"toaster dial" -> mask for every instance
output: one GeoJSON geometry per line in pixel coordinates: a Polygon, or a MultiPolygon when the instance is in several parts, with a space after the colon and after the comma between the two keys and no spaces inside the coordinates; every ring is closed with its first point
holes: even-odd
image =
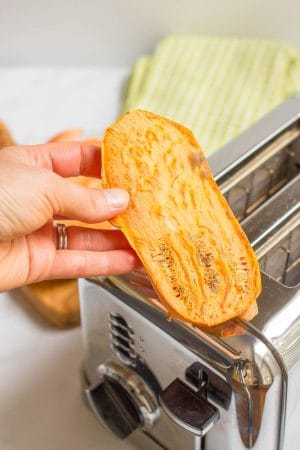
{"type": "Polygon", "coordinates": [[[99,382],[93,386],[86,389],[86,393],[88,401],[97,418],[120,438],[125,438],[138,428],[148,429],[152,427],[160,415],[160,410],[156,396],[144,381],[131,369],[113,361],[109,361],[98,366],[97,372],[99,376],[99,382]]]}

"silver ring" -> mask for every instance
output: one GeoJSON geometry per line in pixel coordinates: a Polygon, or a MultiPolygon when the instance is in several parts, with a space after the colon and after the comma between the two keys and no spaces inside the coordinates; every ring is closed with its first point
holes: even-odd
{"type": "Polygon", "coordinates": [[[63,250],[67,249],[68,238],[67,235],[67,228],[65,224],[61,223],[57,224],[56,223],[57,235],[57,249],[59,250],[63,250]]]}

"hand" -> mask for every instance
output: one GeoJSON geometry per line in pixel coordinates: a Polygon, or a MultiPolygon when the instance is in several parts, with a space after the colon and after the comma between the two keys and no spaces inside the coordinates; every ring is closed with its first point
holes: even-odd
{"type": "Polygon", "coordinates": [[[0,291],[47,279],[70,278],[122,273],[130,271],[140,265],[138,258],[120,231],[109,231],[72,227],[68,227],[68,250],[57,250],[57,233],[52,221],[56,217],[74,219],[89,223],[97,223],[109,219],[122,212],[128,205],[129,197],[127,192],[119,189],[98,190],[80,186],[64,178],[81,175],[98,177],[100,173],[100,152],[98,146],[82,143],[55,143],[43,145],[18,147],[8,147],[0,151],[0,291]]]}

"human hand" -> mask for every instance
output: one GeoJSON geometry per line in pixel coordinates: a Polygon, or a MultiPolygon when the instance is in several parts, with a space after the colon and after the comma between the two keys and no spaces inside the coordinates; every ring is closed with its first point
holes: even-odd
{"type": "Polygon", "coordinates": [[[91,144],[77,143],[57,143],[33,146],[8,147],[0,151],[0,291],[47,279],[72,278],[122,273],[130,271],[140,265],[138,258],[121,232],[117,230],[97,230],[89,228],[68,227],[68,250],[58,250],[57,233],[52,220],[57,217],[78,220],[88,223],[97,223],[111,218],[122,212],[128,205],[129,197],[127,192],[119,189],[96,190],[78,185],[65,178],[81,175],[99,177],[100,171],[100,155],[99,148],[91,144]]]}

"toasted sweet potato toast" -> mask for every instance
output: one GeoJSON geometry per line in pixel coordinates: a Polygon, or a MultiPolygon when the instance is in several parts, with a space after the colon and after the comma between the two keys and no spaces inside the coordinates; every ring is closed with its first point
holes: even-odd
{"type": "Polygon", "coordinates": [[[137,110],[127,113],[106,130],[102,145],[102,170],[103,186],[107,188],[123,188],[129,192],[131,200],[128,209],[112,221],[114,225],[120,227],[141,259],[159,296],[168,306],[170,312],[192,323],[208,326],[214,326],[231,318],[242,315],[255,301],[261,290],[261,283],[258,263],[252,247],[215,182],[203,152],[190,130],[168,119],[149,112],[137,110]]]}

